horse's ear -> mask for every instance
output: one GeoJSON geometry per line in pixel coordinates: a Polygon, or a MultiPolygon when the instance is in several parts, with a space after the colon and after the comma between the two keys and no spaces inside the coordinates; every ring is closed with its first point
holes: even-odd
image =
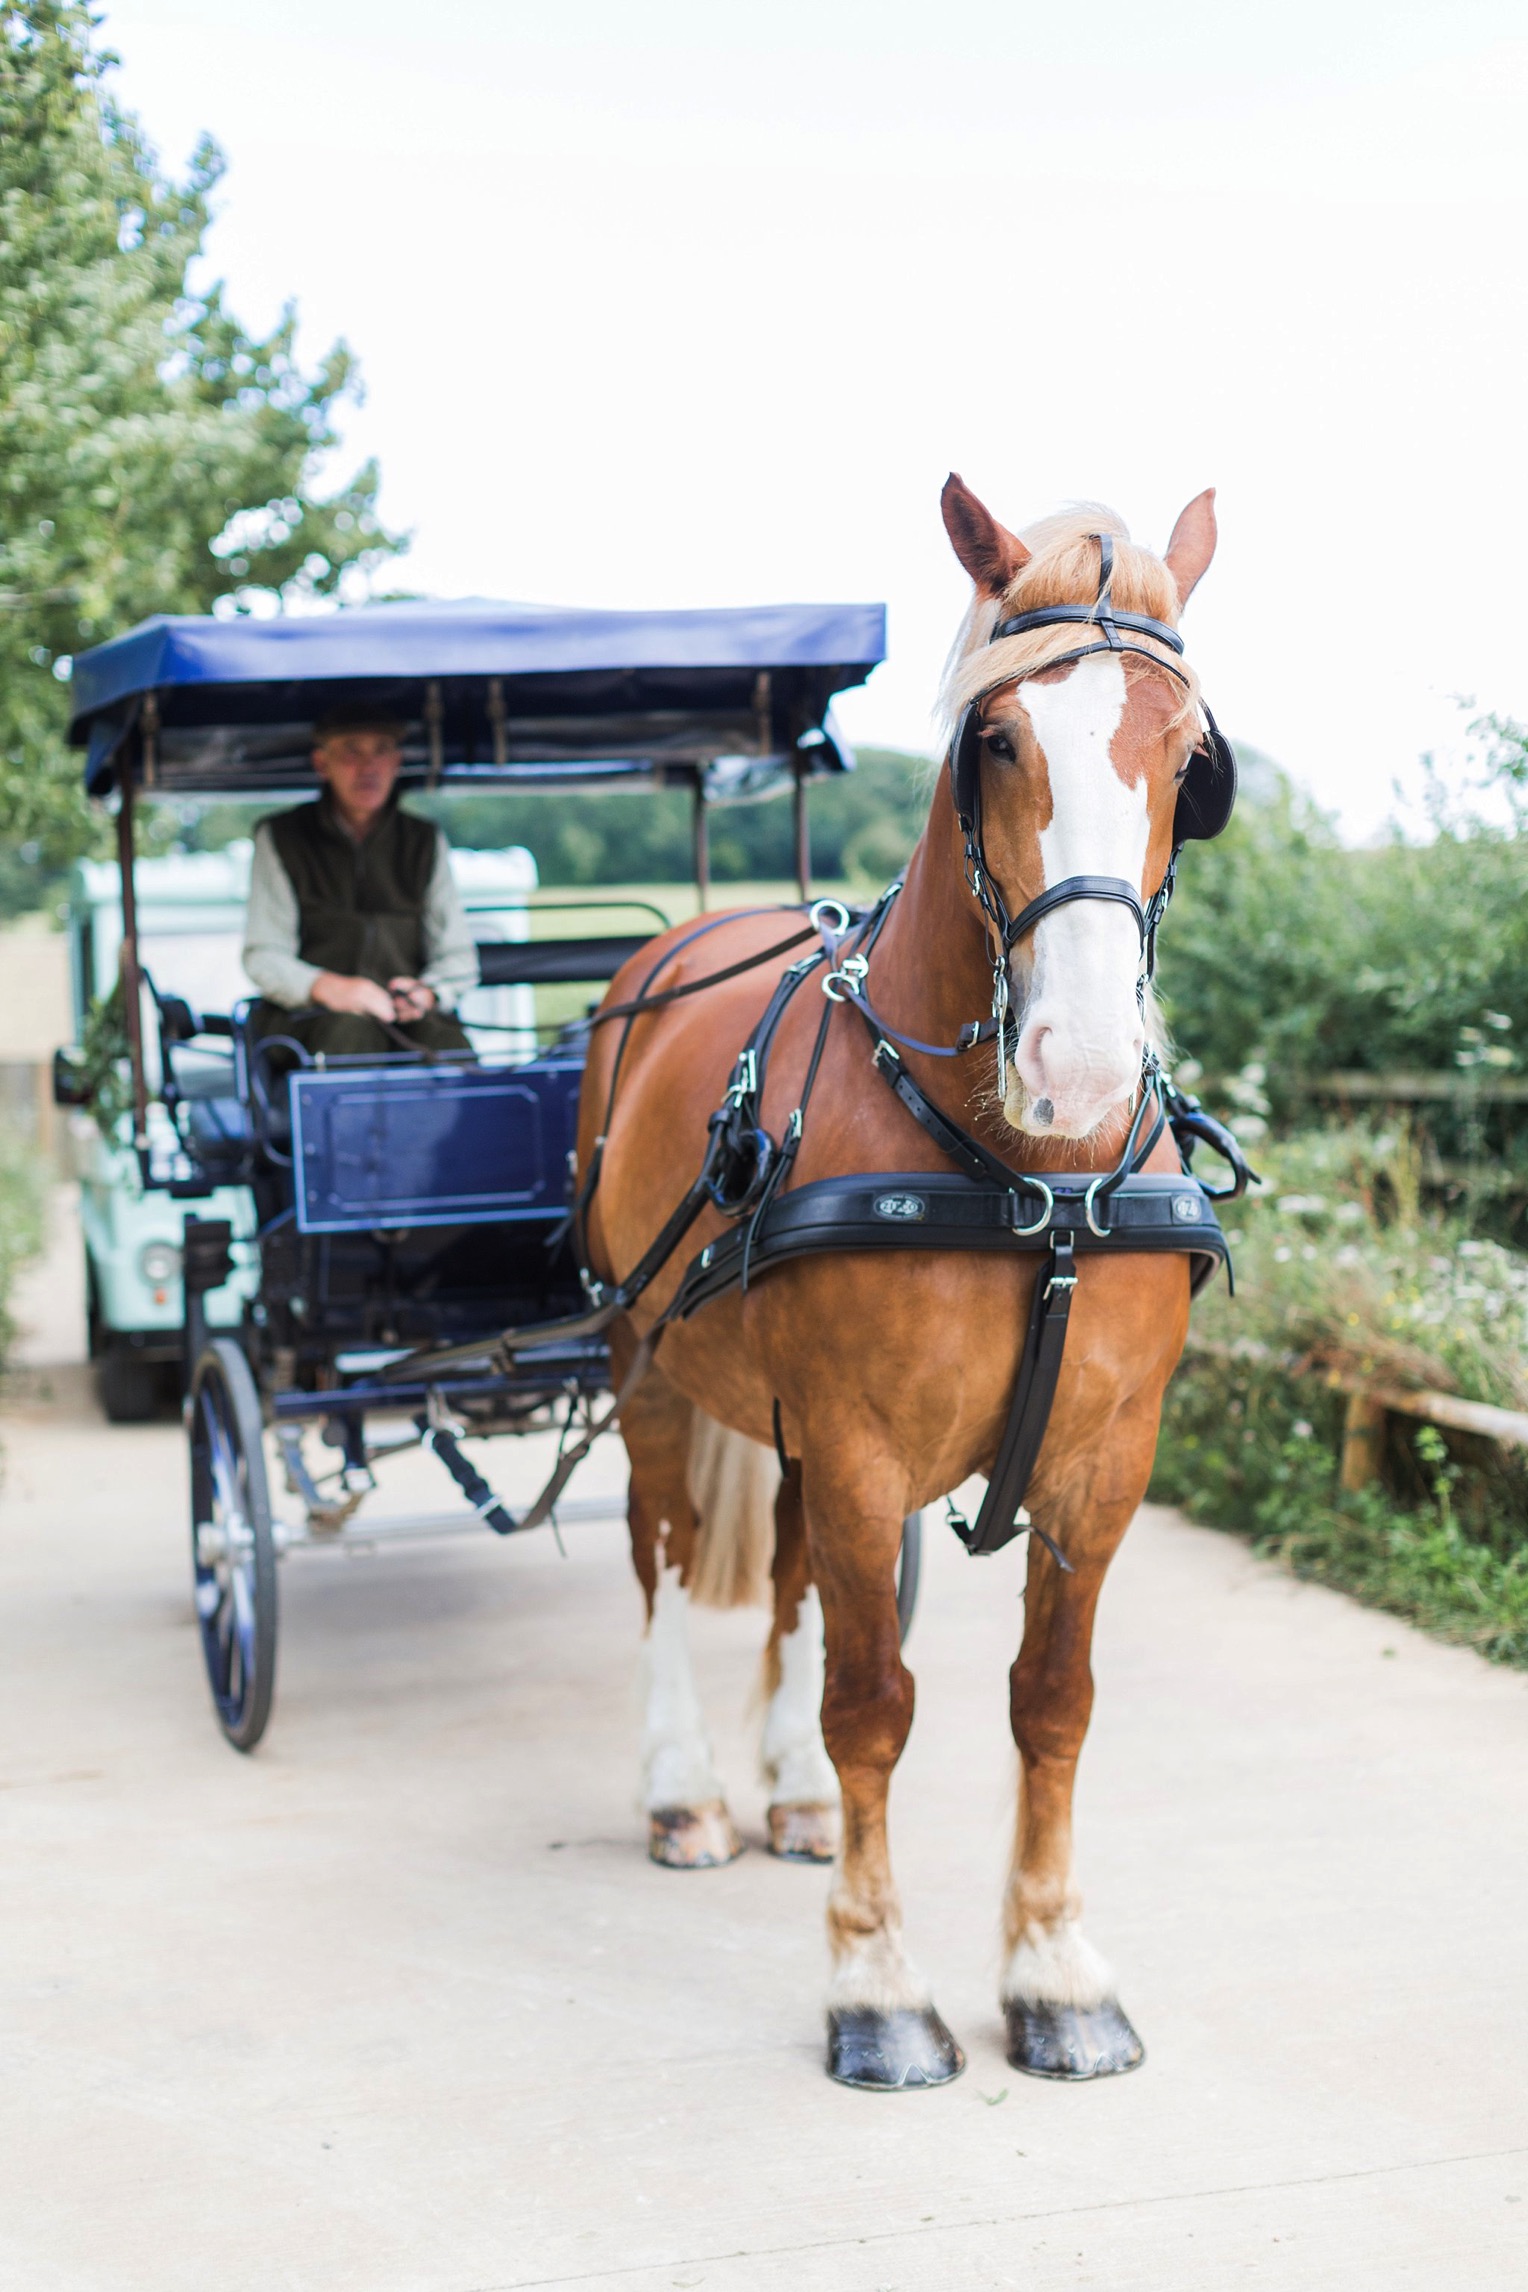
{"type": "Polygon", "coordinates": [[[1193,499],[1179,515],[1163,559],[1174,580],[1181,609],[1209,566],[1217,546],[1217,526],[1214,509],[1215,490],[1212,486],[1193,499]]]}
{"type": "Polygon", "coordinates": [[[1003,595],[1033,554],[1020,539],[1000,524],[954,472],[950,474],[941,492],[941,507],[944,525],[958,559],[979,589],[996,598],[1003,595]]]}

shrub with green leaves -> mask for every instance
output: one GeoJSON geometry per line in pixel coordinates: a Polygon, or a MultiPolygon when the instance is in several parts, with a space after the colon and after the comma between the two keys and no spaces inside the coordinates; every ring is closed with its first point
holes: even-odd
{"type": "Polygon", "coordinates": [[[0,1122],[0,1366],[3,1366],[15,1333],[9,1306],[16,1276],[42,1246],[46,1201],[45,1175],[41,1159],[31,1139],[13,1124],[0,1122]]]}
{"type": "MultiPolygon", "coordinates": [[[[1464,1220],[1426,1203],[1416,1139],[1401,1125],[1339,1125],[1254,1144],[1265,1183],[1223,1216],[1236,1259],[1236,1298],[1219,1285],[1196,1305],[1189,1350],[1168,1392],[1152,1494],[1213,1525],[1246,1532],[1297,1573],[1327,1582],[1500,1660],[1528,1665],[1528,1459],[1523,1452],[1398,1416],[1389,1418],[1382,1484],[1345,1494],[1338,1487],[1345,1400],[1321,1372],[1414,1390],[1443,1389],[1511,1408],[1528,1406],[1528,1258],[1475,1234],[1464,1220]]],[[[1257,1068],[1237,1079],[1243,1130],[1261,1127],[1257,1068]]]]}

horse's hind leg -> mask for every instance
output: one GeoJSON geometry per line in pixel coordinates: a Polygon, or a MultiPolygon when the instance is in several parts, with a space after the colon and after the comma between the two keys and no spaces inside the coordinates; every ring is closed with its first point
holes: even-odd
{"type": "MultiPolygon", "coordinates": [[[[1030,1545],[1023,1643],[1011,1673],[1011,1723],[1021,1762],[1016,1834],[1004,1906],[1005,1964],[1002,1991],[1011,2066],[1044,2077],[1083,2080],[1134,2069],[1145,2056],[1141,2041],[1119,2004],[1110,1968],[1081,1931],[1081,1899],[1073,1873],[1072,1804],[1076,1768],[1091,1713],[1093,1690],[1090,1650],[1095,1610],[1107,1566],[1137,1506],[1138,1491],[1124,1500],[1097,1486],[1071,1490],[1055,1508],[1035,1504],[1035,1516],[1066,1553],[1074,1572],[1065,1574],[1037,1538],[1030,1545]]],[[[1118,1420],[1098,1449],[1115,1459],[1107,1479],[1129,1478],[1129,1443],[1118,1420]]],[[[1151,1464],[1148,1445],[1139,1489],[1151,1464]]]]}
{"type": "Polygon", "coordinates": [[[837,1850],[840,1828],[837,1780],[823,1740],[821,1713],[824,1677],[822,1610],[810,1578],[799,1462],[793,1462],[781,1482],[775,1503],[774,1614],[765,1656],[766,1709],[761,1758],[770,1795],[768,1818],[770,1852],[789,1860],[831,1863],[837,1850]]]}
{"type": "Polygon", "coordinates": [[[642,1799],[649,1821],[649,1855],[668,1868],[710,1868],[729,1862],[742,1851],[715,1768],[692,1669],[688,1641],[689,1577],[695,1560],[697,1520],[689,1492],[687,1470],[693,1413],[691,1404],[653,1367],[622,1411],[621,1429],[632,1467],[628,1510],[634,1565],[646,1599],[648,1619],[642,1666],[642,1799]]]}
{"type": "Polygon", "coordinates": [[[932,2005],[926,1984],[907,1956],[886,1836],[889,1779],[907,1739],[913,1712],[913,1680],[902,1661],[895,1584],[906,1490],[875,1483],[888,1477],[874,1456],[843,1441],[806,1462],[805,1490],[813,1569],[822,1594],[826,1637],[825,1741],[841,1786],[844,1836],[827,1913],[832,1969],[829,2003],[829,2074],[842,2083],[884,2090],[943,2084],[964,2068],[964,2057],[932,2005]]]}

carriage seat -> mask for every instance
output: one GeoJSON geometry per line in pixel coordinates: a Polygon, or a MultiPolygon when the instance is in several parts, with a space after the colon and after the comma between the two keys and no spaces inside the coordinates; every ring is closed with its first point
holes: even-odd
{"type": "Polygon", "coordinates": [[[180,1110],[180,1124],[194,1161],[205,1177],[230,1182],[241,1173],[253,1135],[247,1110],[238,1093],[235,1059],[230,1050],[209,1047],[199,1028],[189,1022],[183,1030],[165,1026],[160,1039],[167,1098],[180,1110]]]}

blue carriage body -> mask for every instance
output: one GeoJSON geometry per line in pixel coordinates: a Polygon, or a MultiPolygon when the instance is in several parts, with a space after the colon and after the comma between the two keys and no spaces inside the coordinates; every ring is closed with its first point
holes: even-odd
{"type": "Polygon", "coordinates": [[[416,1066],[297,1072],[290,1086],[295,1221],[300,1232],[316,1234],[509,1223],[550,1225],[563,1215],[576,1130],[582,1059],[555,1053],[514,1067],[416,1066]]]}

